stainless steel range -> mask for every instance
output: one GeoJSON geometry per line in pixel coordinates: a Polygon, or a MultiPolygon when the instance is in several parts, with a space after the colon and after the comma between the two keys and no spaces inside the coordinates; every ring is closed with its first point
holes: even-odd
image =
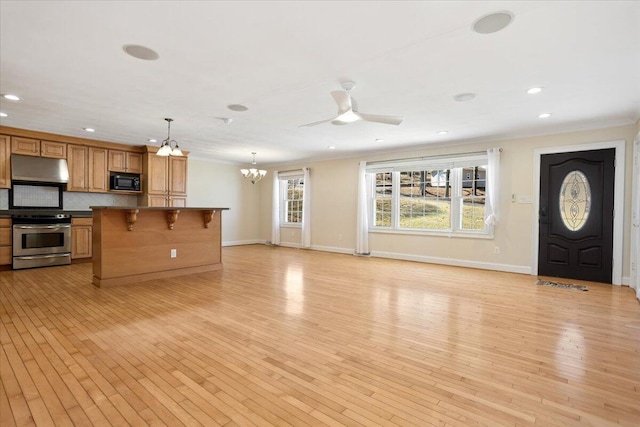
{"type": "Polygon", "coordinates": [[[19,269],[46,266],[65,265],[71,263],[71,215],[60,213],[43,213],[18,214],[12,215],[13,233],[13,269],[19,269]]]}

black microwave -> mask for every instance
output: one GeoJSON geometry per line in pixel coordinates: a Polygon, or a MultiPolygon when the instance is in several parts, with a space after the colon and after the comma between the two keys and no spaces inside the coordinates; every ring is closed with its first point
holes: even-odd
{"type": "Polygon", "coordinates": [[[131,174],[111,172],[110,175],[110,190],[131,191],[140,191],[141,187],[140,174],[131,174]]]}

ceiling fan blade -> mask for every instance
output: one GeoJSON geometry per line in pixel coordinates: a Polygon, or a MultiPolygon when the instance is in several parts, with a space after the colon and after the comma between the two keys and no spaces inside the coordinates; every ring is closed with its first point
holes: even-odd
{"type": "Polygon", "coordinates": [[[332,91],[331,94],[333,98],[338,106],[338,115],[342,114],[352,109],[352,105],[351,98],[348,92],[344,91],[332,91]]]}
{"type": "Polygon", "coordinates": [[[403,121],[403,117],[389,116],[382,115],[368,114],[356,112],[355,114],[359,116],[363,120],[371,122],[394,125],[399,125],[403,121]]]}
{"type": "Polygon", "coordinates": [[[298,126],[299,127],[309,127],[318,125],[323,123],[330,122],[336,119],[335,117],[330,119],[310,123],[298,126]]]}

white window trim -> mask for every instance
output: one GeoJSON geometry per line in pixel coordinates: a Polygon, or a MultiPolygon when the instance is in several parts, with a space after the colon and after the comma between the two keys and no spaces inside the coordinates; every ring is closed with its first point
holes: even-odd
{"type": "MultiPolygon", "coordinates": [[[[281,206],[280,213],[280,228],[302,228],[302,222],[297,223],[287,222],[287,189],[288,181],[294,179],[304,179],[304,174],[302,170],[299,171],[293,171],[282,173],[280,173],[278,177],[279,181],[280,205],[281,206]]],[[[304,192],[304,186],[303,189],[304,192]]]]}
{"type": "Polygon", "coordinates": [[[383,226],[375,226],[375,180],[373,180],[372,185],[369,189],[369,233],[420,235],[489,239],[494,239],[494,226],[486,225],[484,230],[472,230],[462,229],[461,207],[462,201],[462,168],[488,163],[487,154],[479,154],[471,155],[445,157],[434,159],[411,159],[399,161],[392,161],[373,164],[367,167],[367,173],[373,173],[392,172],[392,190],[391,225],[387,227],[383,226]],[[400,182],[399,176],[401,171],[416,170],[434,170],[436,169],[450,169],[451,200],[450,205],[451,228],[438,230],[428,229],[400,228],[399,224],[400,182]]]}

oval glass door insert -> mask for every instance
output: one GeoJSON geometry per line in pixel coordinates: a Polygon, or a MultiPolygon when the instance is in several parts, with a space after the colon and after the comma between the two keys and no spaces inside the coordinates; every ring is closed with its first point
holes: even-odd
{"type": "Polygon", "coordinates": [[[575,170],[568,173],[564,179],[561,186],[559,198],[559,206],[561,219],[566,227],[572,231],[578,231],[584,226],[589,216],[591,203],[591,192],[589,183],[587,178],[580,170],[575,170]]]}

